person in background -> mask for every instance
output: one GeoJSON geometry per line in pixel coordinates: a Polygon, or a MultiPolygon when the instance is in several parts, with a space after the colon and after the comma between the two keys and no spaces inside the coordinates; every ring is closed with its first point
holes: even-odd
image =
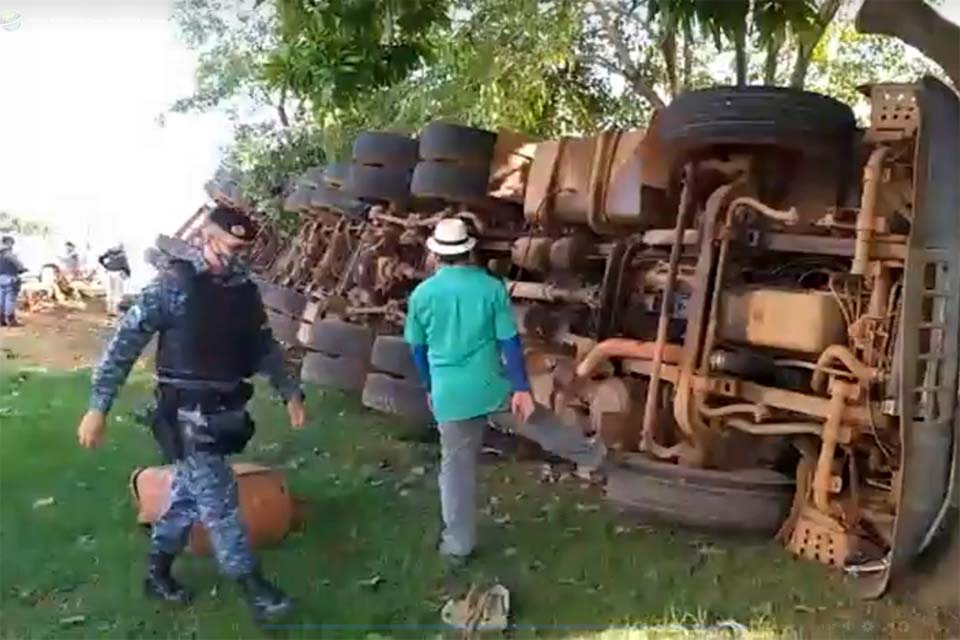
{"type": "Polygon", "coordinates": [[[71,241],[67,241],[64,246],[64,255],[60,258],[61,266],[64,275],[68,280],[72,280],[78,277],[80,272],[80,258],[75,246],[71,241]]]}
{"type": "Polygon", "coordinates": [[[12,236],[6,236],[0,237],[0,326],[8,326],[13,327],[19,324],[16,318],[16,305],[20,287],[20,276],[26,269],[15,254],[13,250],[15,242],[12,236]]]}
{"type": "Polygon", "coordinates": [[[603,443],[586,439],[579,429],[562,422],[559,417],[534,402],[526,372],[523,351],[505,283],[472,262],[470,253],[476,243],[461,218],[440,220],[426,245],[441,263],[435,274],[417,286],[409,299],[405,335],[432,410],[439,425],[441,449],[439,482],[443,528],[438,552],[453,566],[462,565],[473,551],[476,541],[475,501],[477,464],[486,424],[519,434],[538,443],[546,450],[578,464],[578,475],[587,476],[600,469],[606,455],[603,443]]]}
{"type": "Polygon", "coordinates": [[[124,293],[125,283],[131,274],[124,248],[121,244],[109,249],[98,258],[99,263],[107,273],[106,305],[108,315],[119,316],[120,308],[124,293]]]}
{"type": "Polygon", "coordinates": [[[86,448],[98,446],[105,436],[106,417],[132,366],[155,333],[159,335],[156,355],[157,411],[151,428],[165,457],[173,462],[174,474],[169,507],[153,527],[144,590],[148,596],[172,602],[189,602],[191,595],[171,574],[172,561],[182,551],[194,522],[201,521],[209,533],[221,572],[238,583],[257,619],[273,619],[290,611],[292,600],[263,577],[250,545],[247,530],[240,516],[237,485],[226,456],[243,451],[255,428],[246,407],[255,389],[247,380],[256,373],[264,374],[285,403],[292,427],[303,428],[305,415],[302,390],[284,371],[283,354],[269,327],[258,288],[251,279],[242,257],[256,233],[255,225],[245,214],[220,206],[208,215],[200,249],[183,244],[176,254],[161,250],[157,256],[158,276],[144,288],[122,320],[93,373],[89,408],[78,426],[78,443],[86,448]]]}

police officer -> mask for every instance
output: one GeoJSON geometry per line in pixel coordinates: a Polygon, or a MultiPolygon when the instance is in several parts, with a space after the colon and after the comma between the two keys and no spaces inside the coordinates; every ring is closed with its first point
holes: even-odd
{"type": "Polygon", "coordinates": [[[209,532],[221,571],[239,583],[257,619],[272,619],[291,610],[291,599],[262,577],[250,547],[247,532],[239,516],[237,486],[225,456],[241,451],[253,433],[253,424],[245,408],[253,389],[246,379],[257,372],[265,374],[286,403],[291,425],[299,429],[305,422],[305,410],[300,387],[284,373],[282,353],[269,328],[258,290],[243,265],[241,255],[255,235],[255,227],[247,215],[221,206],[209,213],[198,248],[186,245],[157,254],[160,273],[143,290],[123,319],[93,374],[90,407],[77,428],[80,445],[94,448],[105,436],[105,417],[131,368],[154,333],[159,334],[156,358],[157,407],[153,430],[165,456],[175,462],[169,508],[153,528],[144,592],[166,601],[187,602],[191,596],[170,574],[175,555],[183,549],[193,522],[200,520],[209,532]]]}
{"type": "Polygon", "coordinates": [[[18,326],[15,313],[20,284],[20,274],[27,270],[13,252],[14,244],[13,236],[3,236],[0,240],[0,326],[18,326]]]}

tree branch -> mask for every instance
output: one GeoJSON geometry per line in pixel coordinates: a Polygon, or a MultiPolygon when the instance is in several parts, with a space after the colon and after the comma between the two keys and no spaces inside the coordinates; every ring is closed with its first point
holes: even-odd
{"type": "Polygon", "coordinates": [[[783,44],[785,32],[779,31],[770,37],[766,46],[763,81],[765,85],[774,85],[776,81],[776,75],[780,50],[783,44]]]}
{"type": "Polygon", "coordinates": [[[590,61],[612,72],[622,76],[629,84],[635,93],[647,100],[655,108],[662,108],[666,105],[655,89],[652,82],[645,78],[639,67],[635,64],[625,37],[617,22],[617,17],[613,15],[618,10],[608,4],[598,2],[596,5],[598,14],[603,25],[603,29],[607,32],[608,40],[614,49],[617,65],[612,65],[608,62],[597,57],[591,57],[590,61]]]}
{"type": "Polygon", "coordinates": [[[285,106],[288,92],[287,87],[283,85],[276,108],[279,121],[284,128],[289,127],[289,121],[285,106]]]}
{"type": "Polygon", "coordinates": [[[828,26],[835,16],[841,4],[841,0],[825,0],[819,9],[817,23],[809,32],[796,34],[798,41],[796,58],[791,76],[790,86],[794,88],[803,88],[813,52],[823,36],[828,26]]]}

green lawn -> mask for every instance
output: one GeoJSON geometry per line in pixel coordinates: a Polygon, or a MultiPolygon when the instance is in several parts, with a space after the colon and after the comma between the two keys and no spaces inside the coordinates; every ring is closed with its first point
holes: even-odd
{"type": "Polygon", "coordinates": [[[815,564],[795,560],[772,542],[715,540],[703,534],[642,527],[605,507],[600,496],[569,480],[556,485],[539,483],[539,463],[508,462],[483,466],[481,549],[474,564],[449,576],[433,551],[438,531],[438,504],[434,478],[438,453],[435,445],[400,440],[396,422],[362,409],[352,396],[311,391],[308,403],[311,416],[306,430],[294,433],[286,424],[283,409],[262,392],[254,407],[259,431],[243,458],[287,468],[292,489],[309,503],[305,527],[280,546],[262,553],[265,568],[299,603],[290,628],[259,630],[251,621],[232,584],[218,576],[211,559],[189,557],[175,566],[180,578],[200,594],[194,606],[181,611],[144,600],[140,592],[147,538],[135,525],[126,482],[132,468],[157,462],[153,441],[130,414],[148,399],[148,379],[139,373],[117,404],[104,448],[90,453],[75,445],[75,424],[86,403],[87,372],[57,374],[25,370],[0,375],[0,631],[5,638],[60,637],[239,637],[414,638],[441,636],[439,609],[448,596],[462,594],[471,582],[498,579],[512,591],[512,637],[612,638],[629,637],[696,637],[669,629],[657,632],[620,629],[645,625],[713,625],[730,620],[750,627],[755,635],[926,636],[932,629],[914,627],[918,618],[889,601],[868,605],[852,602],[839,578],[815,564]]]}

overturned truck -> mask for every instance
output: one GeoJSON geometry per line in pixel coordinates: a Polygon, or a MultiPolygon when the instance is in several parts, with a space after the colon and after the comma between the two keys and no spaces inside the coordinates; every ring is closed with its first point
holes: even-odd
{"type": "Polygon", "coordinates": [[[955,474],[960,323],[960,165],[960,110],[955,92],[931,77],[913,85],[877,85],[867,89],[872,107],[870,127],[859,130],[849,107],[821,95],[772,87],[716,88],[684,94],[657,115],[648,129],[542,142],[442,123],[429,124],[417,140],[394,134],[365,133],[356,140],[351,165],[308,170],[286,203],[305,216],[299,237],[288,247],[264,233],[258,248],[265,300],[278,336],[306,347],[303,378],[334,387],[359,390],[370,407],[425,421],[431,417],[400,333],[407,295],[433,268],[424,243],[434,223],[445,216],[464,216],[480,239],[476,260],[504,278],[515,306],[536,399],[622,453],[622,464],[608,475],[608,498],[641,516],[704,527],[774,534],[794,553],[857,573],[866,595],[880,595],[889,579],[925,547],[944,514],[955,474]]]}

